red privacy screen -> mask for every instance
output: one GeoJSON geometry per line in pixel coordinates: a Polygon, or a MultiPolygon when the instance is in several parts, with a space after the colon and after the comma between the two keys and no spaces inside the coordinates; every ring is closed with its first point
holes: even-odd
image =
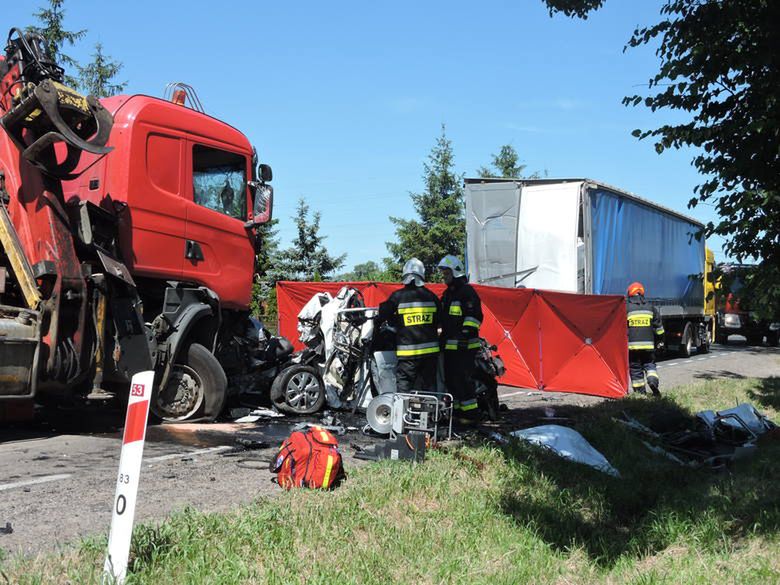
{"type": "MultiPolygon", "coordinates": [[[[511,386],[561,392],[569,392],[616,398],[627,394],[628,380],[627,334],[625,302],[622,296],[608,295],[584,295],[529,289],[514,289],[473,285],[481,299],[484,318],[480,335],[496,346],[507,370],[500,383],[511,386]]],[[[376,306],[401,286],[393,283],[351,282],[283,282],[277,283],[279,319],[279,332],[300,348],[297,336],[297,315],[305,303],[317,292],[328,292],[334,295],[344,286],[356,287],[363,295],[367,306],[376,306]]],[[[439,296],[445,288],[443,284],[428,284],[428,288],[439,296]]]]}

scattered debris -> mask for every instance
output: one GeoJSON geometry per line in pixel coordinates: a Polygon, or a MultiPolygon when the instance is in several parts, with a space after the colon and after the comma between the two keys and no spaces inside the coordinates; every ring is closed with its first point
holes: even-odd
{"type": "Polygon", "coordinates": [[[693,429],[663,433],[656,432],[623,412],[624,419],[612,419],[617,422],[653,440],[657,444],[641,441],[649,450],[681,465],[692,467],[708,466],[719,470],[732,461],[751,456],[757,449],[756,442],[759,437],[769,432],[775,432],[776,425],[747,402],[734,408],[716,412],[710,410],[697,412],[693,429]]]}
{"type": "Polygon", "coordinates": [[[249,439],[237,438],[235,442],[246,450],[251,450],[264,449],[269,447],[268,443],[264,441],[260,440],[253,440],[249,439]]]}
{"type": "Polygon", "coordinates": [[[10,522],[6,522],[5,527],[0,527],[0,534],[12,534],[14,530],[13,529],[12,525],[10,522]]]}
{"type": "Polygon", "coordinates": [[[250,423],[255,422],[261,419],[276,418],[281,418],[285,416],[284,414],[272,409],[264,408],[257,408],[252,410],[245,408],[240,408],[231,410],[231,417],[235,417],[233,422],[240,423],[250,423]]]}
{"type": "Polygon", "coordinates": [[[581,434],[570,428],[558,425],[544,425],[512,432],[511,435],[536,445],[548,448],[563,458],[569,460],[585,464],[615,477],[620,477],[619,473],[600,452],[593,448],[581,434]]]}

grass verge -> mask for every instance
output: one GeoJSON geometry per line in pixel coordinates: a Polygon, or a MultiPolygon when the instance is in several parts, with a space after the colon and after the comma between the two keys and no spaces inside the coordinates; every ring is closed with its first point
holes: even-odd
{"type": "MultiPolygon", "coordinates": [[[[432,453],[422,466],[388,462],[352,469],[348,481],[334,492],[295,491],[257,502],[227,514],[201,514],[189,509],[156,526],[139,526],[134,533],[129,584],[348,583],[382,584],[391,583],[780,583],[780,442],[776,437],[763,441],[754,458],[734,463],[727,472],[683,468],[646,450],[636,435],[611,420],[623,410],[659,431],[689,426],[691,413],[703,409],[722,409],[749,400],[775,420],[780,420],[780,378],[761,380],[716,380],[678,388],[659,400],[631,398],[573,412],[574,426],[622,472],[619,480],[520,443],[500,449],[490,445],[476,445],[432,453]]],[[[105,539],[86,540],[78,549],[29,559],[0,559],[0,581],[22,585],[58,583],[99,583],[105,539]]]]}

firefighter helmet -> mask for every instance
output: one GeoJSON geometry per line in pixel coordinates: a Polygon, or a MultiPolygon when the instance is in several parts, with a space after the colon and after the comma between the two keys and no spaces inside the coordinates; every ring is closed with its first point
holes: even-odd
{"type": "Polygon", "coordinates": [[[412,258],[406,262],[403,268],[402,279],[403,284],[407,285],[413,282],[417,287],[424,286],[425,270],[423,263],[418,258],[412,258]]]}
{"type": "Polygon", "coordinates": [[[437,266],[440,270],[445,268],[451,270],[454,278],[465,276],[465,270],[462,263],[456,256],[452,255],[445,255],[440,261],[437,266]]]}
{"type": "Polygon", "coordinates": [[[639,282],[633,282],[628,286],[627,293],[628,297],[639,295],[645,296],[645,291],[644,286],[639,282]]]}

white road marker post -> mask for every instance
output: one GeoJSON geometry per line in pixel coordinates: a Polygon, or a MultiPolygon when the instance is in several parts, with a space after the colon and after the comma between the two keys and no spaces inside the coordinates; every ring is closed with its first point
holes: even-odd
{"type": "Polygon", "coordinates": [[[142,459],[149,406],[153,387],[154,371],[145,371],[137,374],[132,378],[122,444],[107,554],[105,561],[102,583],[121,585],[125,580],[128,562],[142,459]]]}

